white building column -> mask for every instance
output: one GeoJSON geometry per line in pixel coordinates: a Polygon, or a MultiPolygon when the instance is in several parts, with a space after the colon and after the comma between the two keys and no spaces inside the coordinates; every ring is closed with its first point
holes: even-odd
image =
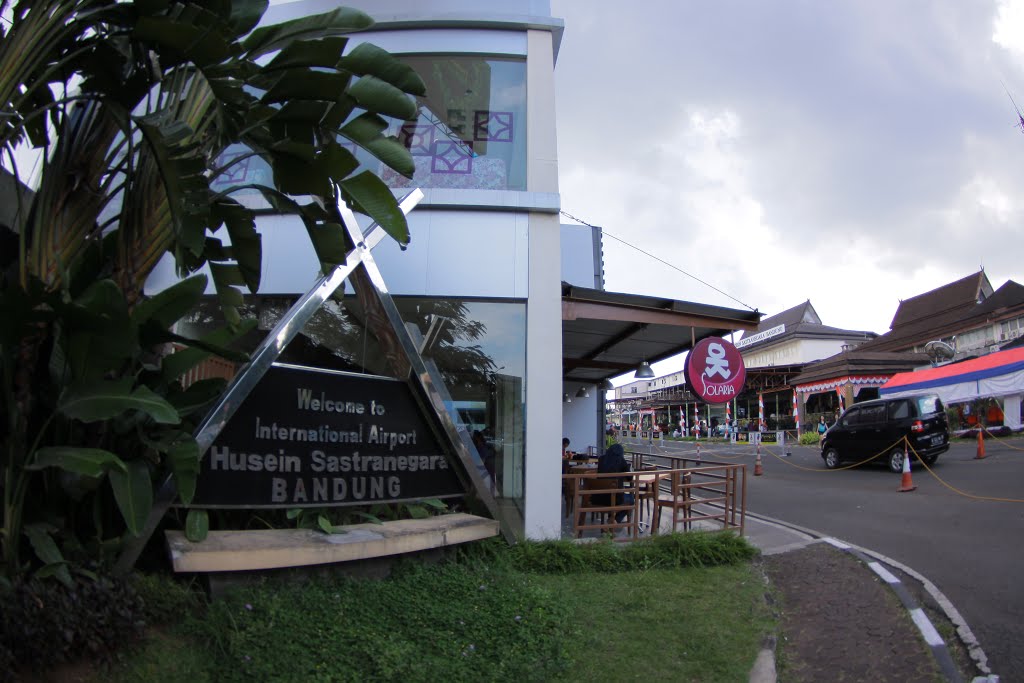
{"type": "MultiPolygon", "coordinates": [[[[531,539],[556,538],[561,535],[561,476],[560,447],[562,435],[562,373],[560,220],[558,214],[531,213],[529,220],[529,274],[527,316],[526,450],[525,535],[531,539]]],[[[551,32],[530,30],[528,36],[527,81],[527,191],[553,193],[558,192],[554,65],[551,32]]]]}
{"type": "Polygon", "coordinates": [[[1022,394],[1003,397],[1004,425],[1016,430],[1021,428],[1021,410],[1022,394]]]}

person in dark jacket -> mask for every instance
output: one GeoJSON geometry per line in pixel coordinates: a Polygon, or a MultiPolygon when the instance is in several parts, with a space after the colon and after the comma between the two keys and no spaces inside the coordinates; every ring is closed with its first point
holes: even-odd
{"type": "MultiPolygon", "coordinates": [[[[624,455],[624,447],[617,443],[610,446],[599,459],[597,469],[598,473],[608,473],[631,472],[631,465],[624,455]]],[[[606,494],[593,495],[593,504],[603,506],[610,505],[610,496],[606,494]]],[[[632,505],[634,501],[634,494],[616,494],[616,497],[622,496],[622,502],[614,504],[632,505]]],[[[619,511],[616,515],[616,522],[621,523],[627,516],[627,511],[619,511]]]]}

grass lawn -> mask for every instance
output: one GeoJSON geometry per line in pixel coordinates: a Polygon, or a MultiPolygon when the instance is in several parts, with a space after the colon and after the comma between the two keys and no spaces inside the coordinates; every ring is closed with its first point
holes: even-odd
{"type": "Polygon", "coordinates": [[[579,576],[536,577],[539,582],[572,602],[575,623],[583,632],[568,648],[574,665],[560,679],[567,681],[746,681],[764,635],[772,629],[763,603],[764,583],[751,563],[733,566],[668,570],[634,571],[617,574],[586,574],[579,576]]]}
{"type": "Polygon", "coordinates": [[[456,561],[435,565],[404,562],[389,579],[378,581],[333,577],[298,583],[269,582],[239,591],[151,633],[145,644],[119,655],[119,662],[97,674],[95,681],[432,681],[746,681],[762,639],[774,626],[763,601],[764,585],[747,543],[731,534],[688,534],[618,547],[608,542],[585,547],[563,542],[505,547],[501,542],[479,544],[456,561]]]}

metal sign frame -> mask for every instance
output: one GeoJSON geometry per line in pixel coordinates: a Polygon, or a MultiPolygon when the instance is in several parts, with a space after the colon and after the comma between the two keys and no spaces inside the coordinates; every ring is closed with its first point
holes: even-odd
{"type": "MultiPolygon", "coordinates": [[[[365,312],[365,333],[374,333],[395,377],[408,383],[417,402],[442,445],[460,464],[455,470],[470,496],[474,496],[493,519],[498,520],[504,537],[511,542],[516,536],[508,521],[500,513],[492,489],[492,478],[466,435],[460,433],[445,404],[447,393],[443,380],[434,363],[425,359],[421,352],[429,350],[429,344],[417,344],[400,315],[370,251],[386,237],[386,231],[375,222],[363,233],[359,228],[354,212],[339,198],[338,208],[343,224],[354,247],[346,255],[345,260],[319,279],[289,310],[266,336],[197,428],[195,434],[201,458],[205,456],[210,446],[241,404],[281,353],[329,298],[349,279],[365,312]]],[[[128,541],[115,566],[115,573],[125,573],[133,567],[144,547],[177,496],[177,489],[172,477],[168,475],[159,488],[142,534],[128,541]]],[[[418,187],[403,197],[397,205],[407,216],[425,196],[418,187]]]]}

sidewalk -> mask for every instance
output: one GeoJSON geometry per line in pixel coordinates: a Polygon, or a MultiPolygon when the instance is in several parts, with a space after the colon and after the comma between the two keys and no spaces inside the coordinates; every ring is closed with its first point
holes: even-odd
{"type": "Polygon", "coordinates": [[[745,537],[766,556],[772,555],[802,548],[818,541],[815,537],[792,528],[748,515],[745,524],[745,537]]]}
{"type": "MultiPolygon", "coordinates": [[[[998,676],[976,676],[975,672],[987,670],[984,654],[976,642],[953,643],[961,653],[969,650],[972,662],[962,653],[957,662],[913,593],[922,594],[916,585],[913,591],[895,574],[901,573],[911,581],[919,577],[913,570],[865,549],[856,548],[839,540],[815,535],[774,520],[746,516],[745,535],[763,554],[767,578],[779,603],[772,606],[779,611],[781,635],[785,637],[787,680],[804,681],[824,680],[963,681],[998,681],[998,676]]],[[[750,683],[774,683],[776,679],[776,638],[772,638],[760,653],[750,675],[750,683]]],[[[951,623],[959,627],[962,617],[940,593],[928,601],[943,610],[951,623]]],[[[966,640],[974,641],[970,630],[963,624],[966,640]]]]}

